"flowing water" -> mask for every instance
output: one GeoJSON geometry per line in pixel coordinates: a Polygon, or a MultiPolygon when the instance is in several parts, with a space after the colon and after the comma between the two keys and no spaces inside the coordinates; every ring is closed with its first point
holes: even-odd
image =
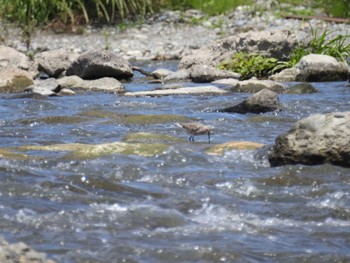
{"type": "MultiPolygon", "coordinates": [[[[271,145],[278,135],[288,130],[295,121],[310,114],[350,110],[350,90],[344,82],[314,84],[320,93],[304,95],[279,95],[284,108],[282,112],[264,114],[260,120],[253,114],[240,114],[218,113],[214,110],[241,102],[247,95],[235,93],[222,96],[177,96],[132,98],[110,93],[79,93],[75,96],[53,97],[45,100],[31,99],[10,99],[11,95],[3,95],[0,99],[0,148],[34,145],[69,144],[74,143],[97,144],[121,141],[125,135],[137,132],[148,132],[171,135],[187,140],[172,145],[164,153],[151,157],[115,154],[89,159],[65,158],[62,152],[34,152],[30,153],[41,158],[0,158],[0,234],[11,242],[24,242],[58,262],[297,262],[350,262],[350,170],[332,165],[307,166],[299,165],[271,168],[265,158],[251,150],[230,150],[221,155],[207,155],[203,149],[209,146],[206,136],[196,136],[196,143],[187,142],[188,135],[173,123],[157,123],[145,125],[118,123],[107,119],[93,118],[81,122],[53,123],[39,121],[51,116],[74,117],[90,110],[128,114],[174,114],[197,119],[213,128],[212,145],[230,141],[251,141],[271,145]]],[[[126,83],[126,90],[131,91],[154,89],[158,84],[149,84],[138,74],[132,83],[126,83]]],[[[149,70],[159,67],[174,69],[178,62],[144,63],[142,67],[149,70]]]]}

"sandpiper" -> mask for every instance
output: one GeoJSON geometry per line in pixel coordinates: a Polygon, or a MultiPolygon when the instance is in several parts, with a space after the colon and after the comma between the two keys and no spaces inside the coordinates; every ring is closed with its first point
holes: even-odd
{"type": "Polygon", "coordinates": [[[194,136],[197,135],[202,135],[207,134],[208,136],[208,141],[210,144],[210,136],[211,132],[209,127],[202,124],[198,122],[192,122],[188,123],[177,123],[177,125],[183,128],[190,134],[189,141],[195,142],[194,141],[194,136]]]}

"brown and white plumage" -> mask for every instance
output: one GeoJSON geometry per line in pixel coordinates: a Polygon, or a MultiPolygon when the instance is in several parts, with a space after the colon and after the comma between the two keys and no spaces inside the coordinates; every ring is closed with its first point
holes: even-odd
{"type": "Polygon", "coordinates": [[[208,136],[208,141],[210,144],[210,137],[211,131],[209,127],[198,122],[191,122],[189,123],[177,123],[177,125],[183,128],[190,134],[189,141],[193,141],[194,143],[194,136],[199,135],[203,135],[207,134],[208,136]]]}

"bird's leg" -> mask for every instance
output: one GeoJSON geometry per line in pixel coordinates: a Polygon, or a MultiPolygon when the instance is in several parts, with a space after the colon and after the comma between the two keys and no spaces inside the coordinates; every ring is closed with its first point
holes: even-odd
{"type": "Polygon", "coordinates": [[[208,132],[208,143],[210,143],[210,132],[208,132]]]}

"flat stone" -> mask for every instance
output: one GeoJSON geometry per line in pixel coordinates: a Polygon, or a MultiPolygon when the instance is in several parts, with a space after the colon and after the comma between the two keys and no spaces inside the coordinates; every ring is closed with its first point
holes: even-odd
{"type": "Polygon", "coordinates": [[[252,93],[256,93],[264,89],[267,89],[273,91],[277,93],[282,93],[289,88],[288,87],[288,86],[284,84],[269,80],[268,80],[249,79],[251,80],[247,80],[241,81],[235,86],[230,89],[232,91],[237,92],[252,93]]]}
{"type": "Polygon", "coordinates": [[[239,150],[255,150],[264,147],[265,145],[260,143],[245,141],[230,141],[232,142],[228,142],[220,144],[215,145],[211,147],[206,150],[206,154],[211,155],[223,155],[226,151],[239,150]]]}
{"type": "Polygon", "coordinates": [[[136,96],[134,97],[143,96],[159,96],[180,95],[221,95],[229,92],[214,86],[200,86],[198,87],[185,87],[173,89],[163,89],[148,91],[131,92],[127,92],[126,91],[125,96],[136,96]]]}
{"type": "Polygon", "coordinates": [[[34,84],[33,79],[33,75],[30,73],[24,70],[13,67],[0,67],[0,93],[11,93],[24,92],[28,86],[29,86],[34,84]]]}

